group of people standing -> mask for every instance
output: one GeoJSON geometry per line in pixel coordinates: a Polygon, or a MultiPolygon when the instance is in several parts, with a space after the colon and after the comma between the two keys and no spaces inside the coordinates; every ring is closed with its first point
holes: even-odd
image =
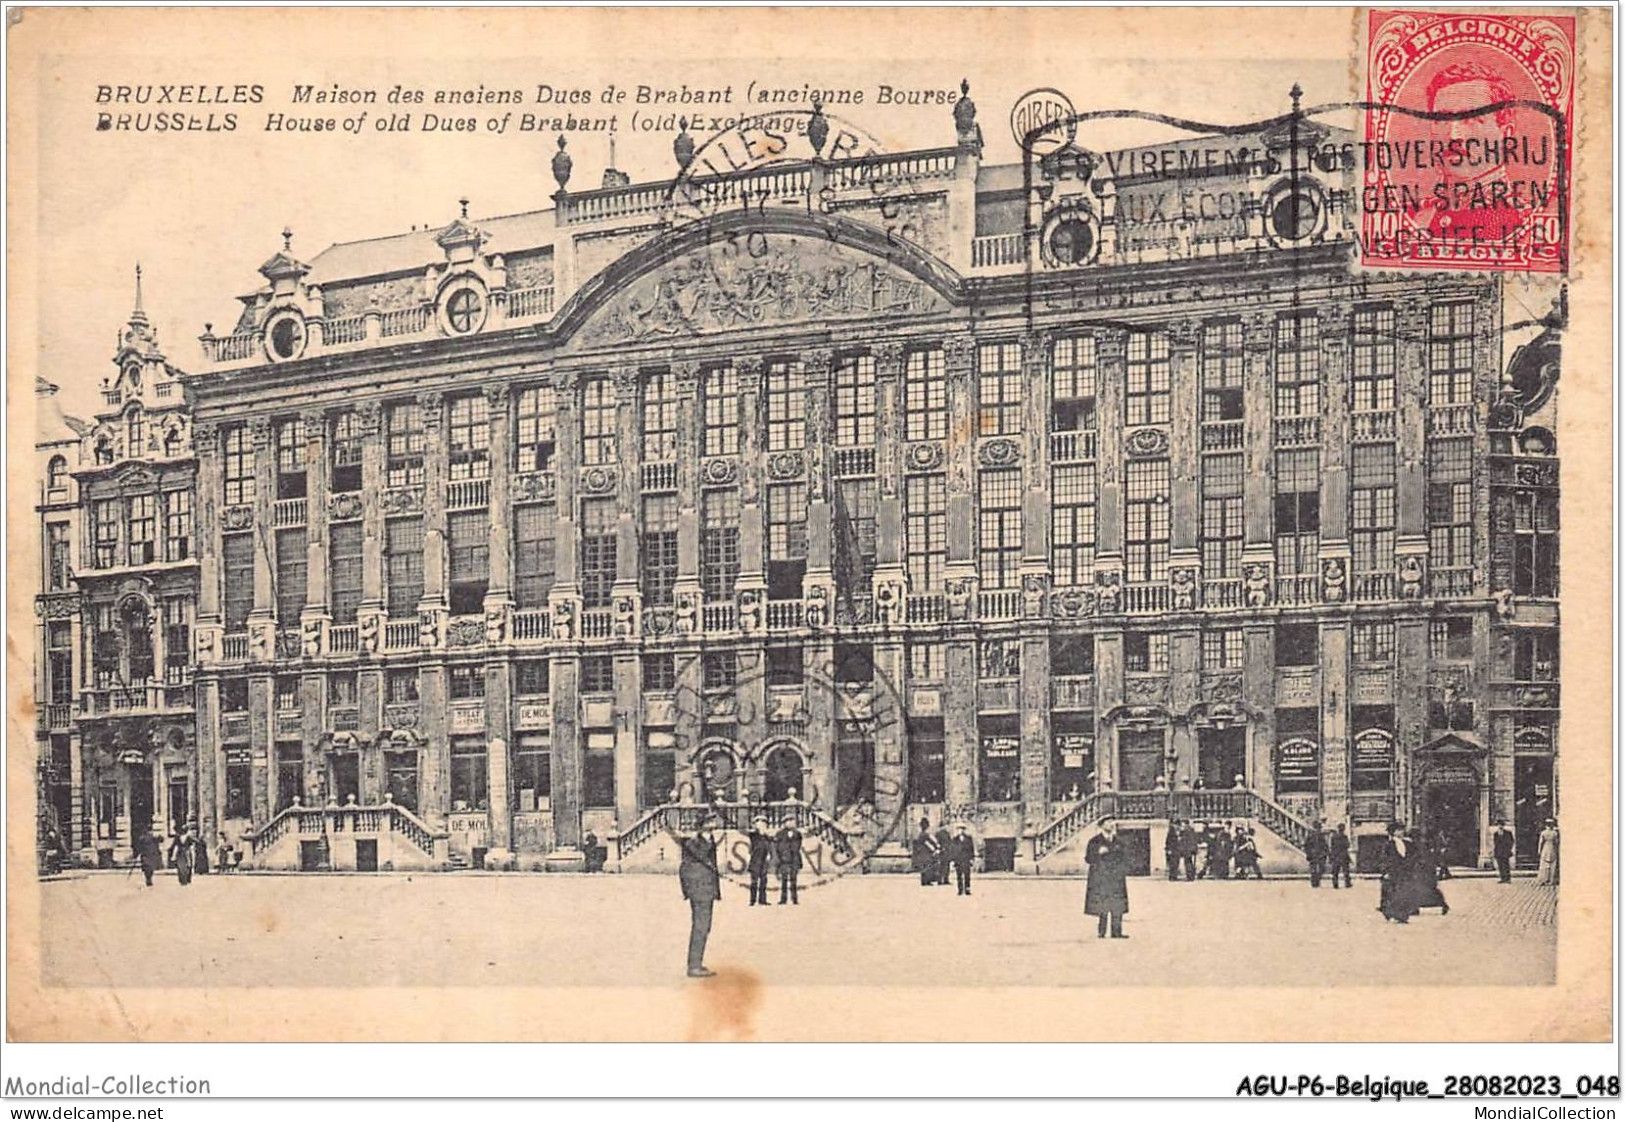
{"type": "MultiPolygon", "coordinates": [[[[208,848],[199,836],[195,825],[190,824],[171,839],[167,852],[167,863],[176,870],[178,884],[189,885],[194,874],[203,875],[210,872],[208,848]]],[[[142,872],[146,887],[152,886],[154,873],[164,865],[166,854],[162,847],[161,836],[157,831],[144,831],[136,836],[133,847],[136,860],[142,872]]]]}
{"type": "Polygon", "coordinates": [[[1251,828],[1227,821],[1221,824],[1207,823],[1199,831],[1193,821],[1175,818],[1171,822],[1165,838],[1165,857],[1168,880],[1180,880],[1180,872],[1188,882],[1199,878],[1230,879],[1233,871],[1236,879],[1246,879],[1250,872],[1256,879],[1263,879],[1255,833],[1251,828]],[[1197,861],[1199,854],[1202,859],[1199,869],[1197,861]]]}
{"type": "Polygon", "coordinates": [[[779,904],[799,905],[798,875],[803,865],[802,846],[803,835],[793,822],[787,822],[776,833],[768,834],[769,819],[758,815],[752,821],[752,827],[748,837],[749,849],[747,867],[749,875],[750,905],[770,905],[768,877],[770,865],[776,873],[779,885],[779,904]]]}
{"type": "Polygon", "coordinates": [[[1438,886],[1442,857],[1435,844],[1419,837],[1415,831],[1397,824],[1390,825],[1383,855],[1380,893],[1378,909],[1387,921],[1405,924],[1423,909],[1437,907],[1443,915],[1449,914],[1449,905],[1438,886]]]}
{"type": "Polygon", "coordinates": [[[954,872],[958,895],[971,895],[971,876],[975,860],[975,843],[964,823],[959,824],[951,834],[944,823],[933,833],[928,819],[922,818],[912,848],[912,863],[922,886],[947,885],[950,869],[954,872]]]}

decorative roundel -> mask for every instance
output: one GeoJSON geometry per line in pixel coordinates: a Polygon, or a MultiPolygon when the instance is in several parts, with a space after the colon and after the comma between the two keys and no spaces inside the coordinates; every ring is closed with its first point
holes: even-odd
{"type": "Polygon", "coordinates": [[[1041,236],[1041,247],[1045,263],[1054,268],[1070,268],[1090,264],[1097,255],[1099,247],[1098,227],[1094,215],[1084,206],[1069,206],[1057,210],[1046,219],[1041,236]]]}
{"type": "Polygon", "coordinates": [[[287,310],[273,315],[266,325],[264,336],[264,344],[267,354],[273,362],[284,362],[299,358],[305,351],[308,339],[308,331],[303,317],[297,310],[287,310]]]}
{"type": "Polygon", "coordinates": [[[489,299],[484,287],[472,278],[465,277],[454,281],[446,287],[441,303],[440,316],[443,328],[448,334],[466,335],[478,332],[486,322],[489,306],[489,299]]]}
{"type": "Polygon", "coordinates": [[[132,392],[139,393],[141,388],[142,365],[138,362],[132,361],[124,366],[124,375],[132,392]]]}
{"type": "Polygon", "coordinates": [[[1267,235],[1275,245],[1284,246],[1301,243],[1323,232],[1327,223],[1325,195],[1317,182],[1300,178],[1296,184],[1289,180],[1280,181],[1271,188],[1264,202],[1264,218],[1267,235]]]}

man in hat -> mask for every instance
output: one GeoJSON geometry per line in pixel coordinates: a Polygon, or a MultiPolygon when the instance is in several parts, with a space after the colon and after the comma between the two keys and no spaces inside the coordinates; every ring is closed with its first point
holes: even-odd
{"type": "Polygon", "coordinates": [[[750,883],[750,906],[769,905],[767,883],[769,858],[773,847],[773,841],[767,832],[768,821],[765,816],[757,815],[752,820],[752,828],[748,836],[749,849],[748,868],[750,883]]]}
{"type": "Polygon", "coordinates": [[[1178,879],[1180,856],[1183,850],[1183,825],[1181,819],[1174,817],[1170,821],[1165,837],[1165,864],[1168,881],[1174,881],[1178,879]]]}
{"type": "Polygon", "coordinates": [[[946,820],[939,827],[935,834],[938,850],[937,874],[935,883],[939,885],[945,885],[949,884],[950,868],[950,849],[952,841],[952,836],[946,820]]]}
{"type": "Polygon", "coordinates": [[[913,863],[920,876],[921,886],[929,886],[937,883],[939,873],[938,868],[942,855],[940,844],[933,835],[927,818],[922,817],[912,848],[913,863]]]}
{"type": "Polygon", "coordinates": [[[1325,870],[1328,854],[1328,845],[1322,821],[1317,818],[1306,838],[1303,849],[1308,862],[1311,887],[1318,888],[1325,870]]]}
{"type": "Polygon", "coordinates": [[[715,973],[704,965],[704,955],[711,927],[714,903],[720,898],[720,878],[717,856],[721,821],[716,815],[706,815],[695,836],[679,839],[681,850],[679,877],[683,896],[689,902],[691,913],[691,928],[687,961],[687,974],[691,977],[709,977],[715,973]]]}
{"type": "Polygon", "coordinates": [[[794,817],[789,817],[773,839],[773,853],[780,889],[779,904],[799,905],[797,878],[803,862],[802,853],[803,836],[797,825],[794,817]]]}
{"type": "Polygon", "coordinates": [[[1493,853],[1499,881],[1503,883],[1511,883],[1511,862],[1515,847],[1515,837],[1512,831],[1508,829],[1504,821],[1498,821],[1492,837],[1493,853]]]}
{"type": "Polygon", "coordinates": [[[975,859],[975,843],[969,834],[967,825],[961,821],[957,826],[947,852],[955,874],[958,895],[971,895],[971,874],[975,859]]]}
{"type": "Polygon", "coordinates": [[[1350,876],[1350,844],[1345,824],[1340,822],[1326,840],[1332,887],[1337,890],[1341,877],[1342,887],[1351,888],[1352,884],[1350,876]]]}
{"type": "Polygon", "coordinates": [[[1088,875],[1086,888],[1085,913],[1098,917],[1098,937],[1106,938],[1109,930],[1111,938],[1127,938],[1122,931],[1122,918],[1128,909],[1126,879],[1129,869],[1129,859],[1125,846],[1118,840],[1116,822],[1109,817],[1102,820],[1100,833],[1090,839],[1085,852],[1088,875]]]}
{"type": "Polygon", "coordinates": [[[152,886],[154,872],[159,866],[161,859],[160,843],[156,831],[148,830],[140,833],[134,840],[134,852],[142,871],[146,886],[152,886]]]}

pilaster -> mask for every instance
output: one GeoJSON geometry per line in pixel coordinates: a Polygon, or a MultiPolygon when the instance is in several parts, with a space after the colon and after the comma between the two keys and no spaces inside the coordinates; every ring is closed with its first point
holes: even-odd
{"type": "Polygon", "coordinates": [[[1274,468],[1273,452],[1274,382],[1273,376],[1274,316],[1273,312],[1256,312],[1246,315],[1243,324],[1243,388],[1244,414],[1248,419],[1245,429],[1244,482],[1243,486],[1244,548],[1267,546],[1273,558],[1273,534],[1274,468]]]}

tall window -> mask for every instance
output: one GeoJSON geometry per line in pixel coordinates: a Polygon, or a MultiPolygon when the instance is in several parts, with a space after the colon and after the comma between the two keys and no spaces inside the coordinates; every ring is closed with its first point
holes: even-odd
{"type": "Polygon", "coordinates": [[[477,665],[454,665],[449,668],[449,692],[452,700],[471,700],[485,697],[485,676],[482,668],[477,665]]]}
{"type": "Polygon", "coordinates": [[[670,606],[673,602],[673,592],[678,572],[679,517],[677,496],[668,494],[645,495],[643,499],[642,544],[641,554],[642,576],[641,584],[644,603],[653,606],[670,606]]]}
{"type": "Polygon", "coordinates": [[[712,456],[737,454],[739,450],[739,393],[737,372],[731,365],[714,367],[706,371],[703,378],[703,455],[712,456]]]}
{"type": "Polygon", "coordinates": [[[767,421],[767,450],[771,452],[801,449],[805,444],[806,435],[804,380],[803,366],[798,362],[789,360],[774,360],[767,364],[765,382],[767,421]]]}
{"type": "Polygon", "coordinates": [[[1240,560],[1244,536],[1243,513],[1243,456],[1239,453],[1202,456],[1202,516],[1201,537],[1202,571],[1205,579],[1233,579],[1240,576],[1240,560]]]}
{"type": "Polygon", "coordinates": [[[71,702],[73,693],[73,676],[72,631],[71,624],[65,621],[49,623],[47,636],[48,650],[48,702],[56,704],[71,702]]]}
{"type": "MultiPolygon", "coordinates": [[[[1396,538],[1396,478],[1395,447],[1391,444],[1354,445],[1351,460],[1351,531],[1352,569],[1355,574],[1387,574],[1393,571],[1396,538]]],[[[1361,593],[1356,580],[1356,596],[1361,593]]]]}
{"type": "Polygon", "coordinates": [[[48,588],[53,590],[65,588],[70,580],[71,562],[69,528],[68,523],[50,523],[47,527],[47,564],[48,588]]]}
{"type": "Polygon", "coordinates": [[[486,744],[481,737],[453,737],[450,746],[451,785],[450,794],[453,810],[485,810],[488,805],[488,773],[486,744]]]}
{"type": "Polygon", "coordinates": [[[387,610],[390,618],[403,619],[415,617],[423,594],[423,553],[424,537],[422,520],[418,518],[389,519],[385,525],[385,557],[387,610]]]}
{"type": "Polygon", "coordinates": [[[94,568],[109,568],[116,564],[122,518],[118,499],[96,499],[92,504],[90,512],[93,564],[94,568]]]}
{"type": "Polygon", "coordinates": [[[224,494],[225,505],[234,505],[252,502],[255,496],[254,458],[252,440],[245,425],[228,426],[222,433],[224,494]]]}
{"type": "Polygon", "coordinates": [[[1311,417],[1320,413],[1318,319],[1311,313],[1278,315],[1275,325],[1275,416],[1280,417],[1311,417]]]}
{"type": "Polygon", "coordinates": [[[190,539],[192,531],[192,492],[186,488],[163,492],[164,515],[165,560],[171,562],[185,560],[190,556],[190,539]]]}
{"type": "Polygon", "coordinates": [[[307,492],[306,443],[302,422],[298,417],[277,422],[275,429],[277,476],[277,499],[303,498],[307,492]]]}
{"type": "Polygon", "coordinates": [[[1126,671],[1137,673],[1167,673],[1169,669],[1169,636],[1165,633],[1127,632],[1124,636],[1124,667],[1126,671]]]}
{"type": "Polygon", "coordinates": [[[1473,657],[1473,634],[1472,621],[1466,618],[1454,617],[1429,620],[1429,657],[1432,662],[1451,661],[1470,661],[1473,657]]]}
{"type": "Polygon", "coordinates": [[[1243,664],[1243,632],[1239,627],[1204,631],[1202,635],[1202,666],[1204,670],[1217,671],[1241,669],[1243,664]]]}
{"type": "Polygon", "coordinates": [[[424,435],[422,409],[416,401],[389,405],[386,416],[387,442],[387,485],[393,487],[421,485],[424,481],[424,435]]]}
{"type": "Polygon", "coordinates": [[[452,511],[447,517],[449,600],[449,608],[452,615],[473,615],[481,612],[489,581],[489,516],[486,510],[452,511]]]}
{"type": "Polygon", "coordinates": [[[329,542],[330,596],[333,621],[339,624],[354,624],[362,593],[362,563],[363,545],[362,524],[357,522],[330,525],[329,542]]]}
{"type": "Polygon", "coordinates": [[[112,604],[94,605],[92,621],[91,662],[95,689],[109,689],[122,678],[121,660],[122,654],[122,643],[118,633],[112,604]]]}
{"type": "Polygon", "coordinates": [[[1358,664],[1390,664],[1394,658],[1395,633],[1392,620],[1372,621],[1356,620],[1353,625],[1351,639],[1353,659],[1358,664]]]}
{"type": "Polygon", "coordinates": [[[1535,491],[1518,491],[1513,494],[1514,583],[1513,592],[1519,595],[1549,597],[1557,595],[1559,546],[1558,523],[1558,497],[1555,492],[1535,491]]]}
{"type": "Polygon", "coordinates": [[[331,490],[335,493],[352,493],[362,490],[362,476],[363,442],[359,417],[353,410],[344,410],[335,416],[332,423],[331,462],[331,490]]]}
{"type": "Polygon", "coordinates": [[[608,378],[598,377],[589,379],[583,383],[582,462],[588,465],[606,465],[615,463],[617,456],[616,428],[617,424],[616,388],[608,378]]]}
{"type": "Polygon", "coordinates": [[[253,607],[254,536],[250,533],[224,534],[222,546],[222,605],[226,632],[239,633],[245,631],[248,617],[253,607]]]}
{"type": "Polygon", "coordinates": [[[1352,324],[1351,353],[1352,367],[1351,371],[1352,409],[1356,412],[1392,411],[1395,407],[1396,331],[1394,311],[1390,308],[1362,308],[1354,313],[1352,324]]]}
{"type": "Polygon", "coordinates": [[[908,585],[913,592],[935,591],[942,589],[946,555],[946,477],[941,474],[908,476],[905,482],[906,554],[908,585]]]}
{"type": "Polygon", "coordinates": [[[157,560],[156,547],[157,541],[156,512],[157,496],[151,493],[129,497],[128,502],[128,539],[127,564],[140,565],[150,564],[157,560]]]}
{"type": "Polygon", "coordinates": [[[834,490],[835,501],[833,515],[835,575],[838,587],[850,594],[867,595],[871,587],[877,553],[877,505],[876,484],[873,478],[838,480],[834,490]]]}
{"type": "Polygon", "coordinates": [[[612,602],[612,589],[616,578],[617,556],[617,531],[618,514],[615,499],[588,499],[581,502],[581,584],[584,607],[608,607],[612,602]]]}
{"type": "Polygon", "coordinates": [[[516,467],[522,472],[547,470],[551,468],[556,448],[556,391],[550,384],[524,388],[519,392],[516,402],[517,428],[516,453],[516,467]]]}
{"type": "Polygon", "coordinates": [[[676,461],[678,455],[678,429],[679,407],[675,378],[668,370],[651,373],[644,382],[642,400],[642,458],[645,463],[664,463],[676,461]]]}
{"type": "Polygon", "coordinates": [[[127,416],[127,454],[132,458],[142,456],[146,449],[146,427],[144,415],[139,405],[132,405],[127,416]]]}
{"type": "Polygon", "coordinates": [[[1052,471],[1052,552],[1051,563],[1053,582],[1058,587],[1092,586],[1096,543],[1096,469],[1094,464],[1056,465],[1052,471]]]}
{"type": "Polygon", "coordinates": [[[386,700],[391,703],[403,703],[419,701],[419,677],[416,668],[393,668],[386,671],[386,700]]]}
{"type": "Polygon", "coordinates": [[[740,567],[739,532],[739,503],[737,490],[708,490],[702,494],[701,513],[701,581],[704,598],[707,602],[727,601],[733,598],[740,567]]]}
{"type": "Polygon", "coordinates": [[[67,462],[63,456],[58,455],[51,458],[48,464],[47,477],[47,488],[53,491],[66,489],[68,483],[67,462]]]}
{"type": "Polygon", "coordinates": [[[1165,581],[1169,548],[1169,509],[1170,465],[1167,459],[1129,461],[1125,466],[1125,579],[1131,583],[1156,583],[1165,581]]]}
{"type": "Polygon", "coordinates": [[[857,355],[843,357],[836,362],[834,371],[835,407],[835,444],[843,446],[871,446],[875,439],[875,367],[873,356],[857,355]]]}
{"type": "Polygon", "coordinates": [[[553,505],[526,504],[514,507],[514,592],[516,605],[521,608],[538,608],[546,606],[556,573],[555,535],[557,526],[556,509],[553,505]]]}
{"type": "Polygon", "coordinates": [[[1430,311],[1429,338],[1429,405],[1434,406],[1469,403],[1472,399],[1473,346],[1474,340],[1474,306],[1470,303],[1435,304],[1430,311]]]}
{"type": "Polygon", "coordinates": [[[1016,434],[1022,432],[1023,376],[1021,368],[1022,350],[1019,343],[986,343],[978,347],[979,421],[979,436],[1016,434]]]}
{"type": "Polygon", "coordinates": [[[1320,485],[1319,454],[1317,449],[1279,450],[1276,455],[1275,537],[1277,573],[1279,577],[1311,576],[1317,573],[1320,520],[1320,485]]]}
{"type": "Polygon", "coordinates": [[[978,565],[981,587],[986,590],[1018,587],[1021,549],[1021,473],[1019,469],[990,469],[979,472],[979,542],[978,565]]]}
{"type": "Polygon", "coordinates": [[[489,403],[483,393],[453,398],[449,404],[448,430],[449,476],[453,480],[486,478],[489,473],[489,403]]]}
{"type": "Polygon", "coordinates": [[[172,597],[164,600],[162,609],[164,626],[165,660],[165,681],[177,684],[186,680],[190,674],[191,656],[191,647],[188,600],[182,597],[172,597]]]}
{"type": "Polygon", "coordinates": [[[771,485],[767,489],[767,578],[769,599],[794,600],[801,598],[808,551],[806,486],[801,483],[771,485]]]}
{"type": "Polygon", "coordinates": [[[280,627],[287,628],[297,625],[306,601],[307,589],[307,544],[306,531],[302,529],[287,529],[276,532],[275,544],[276,576],[275,598],[277,619],[280,627]]]}
{"type": "Polygon", "coordinates": [[[1473,564],[1473,547],[1472,442],[1470,438],[1434,439],[1427,443],[1428,475],[1427,506],[1431,564],[1433,568],[1467,568],[1473,564]]]}
{"type": "Polygon", "coordinates": [[[1166,334],[1135,331],[1129,334],[1127,341],[1125,421],[1129,426],[1168,423],[1170,416],[1170,379],[1171,367],[1169,343],[1166,334]]]}
{"type": "Polygon", "coordinates": [[[1052,427],[1057,431],[1091,430],[1095,428],[1095,403],[1097,395],[1097,340],[1092,336],[1077,336],[1057,339],[1052,346],[1052,427]]]}
{"type": "Polygon", "coordinates": [[[1201,422],[1206,423],[1240,420],[1244,415],[1243,379],[1244,357],[1241,323],[1233,321],[1206,324],[1202,331],[1200,359],[1201,393],[1201,422]]]}
{"type": "Polygon", "coordinates": [[[944,354],[940,348],[910,351],[905,360],[904,383],[905,438],[910,441],[946,438],[947,432],[947,391],[944,354]]]}

